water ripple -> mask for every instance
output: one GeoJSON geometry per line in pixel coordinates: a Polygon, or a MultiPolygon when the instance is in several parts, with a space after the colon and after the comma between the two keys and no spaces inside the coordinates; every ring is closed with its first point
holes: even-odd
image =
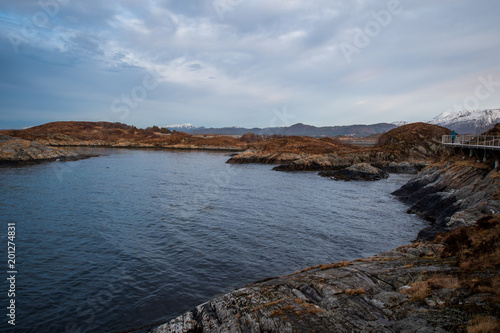
{"type": "Polygon", "coordinates": [[[228,165],[223,162],[229,157],[219,153],[142,150],[100,150],[108,156],[65,163],[69,170],[60,181],[50,164],[0,169],[0,184],[6,194],[0,200],[0,215],[3,221],[17,222],[19,272],[19,329],[25,332],[87,332],[124,330],[171,318],[208,299],[262,278],[290,273],[307,266],[364,256],[392,248],[412,240],[423,224],[417,217],[405,214],[406,207],[392,198],[389,193],[399,187],[408,177],[396,176],[374,183],[334,182],[311,173],[279,173],[264,165],[228,165]]]}

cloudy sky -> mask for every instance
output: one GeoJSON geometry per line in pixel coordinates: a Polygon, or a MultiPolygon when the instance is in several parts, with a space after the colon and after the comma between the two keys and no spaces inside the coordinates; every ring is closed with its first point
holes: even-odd
{"type": "Polygon", "coordinates": [[[319,126],[429,120],[442,112],[465,109],[500,108],[500,4],[498,0],[471,1],[467,0],[371,0],[190,0],[85,0],[0,0],[0,128],[19,128],[60,120],[117,121],[141,127],[182,123],[216,127],[231,126],[255,127],[284,126],[299,122],[319,126]]]}

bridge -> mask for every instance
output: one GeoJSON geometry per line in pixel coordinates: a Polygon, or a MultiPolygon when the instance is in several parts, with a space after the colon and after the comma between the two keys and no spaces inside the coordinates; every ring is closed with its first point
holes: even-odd
{"type": "Polygon", "coordinates": [[[476,155],[479,161],[479,154],[482,150],[483,160],[485,162],[489,156],[495,158],[495,169],[500,165],[500,136],[469,135],[442,135],[442,144],[449,147],[459,148],[463,151],[469,151],[469,157],[476,155]]]}
{"type": "Polygon", "coordinates": [[[493,136],[471,135],[458,135],[454,136],[450,135],[442,135],[442,144],[445,145],[457,147],[473,148],[490,149],[500,150],[500,136],[493,136]]]}

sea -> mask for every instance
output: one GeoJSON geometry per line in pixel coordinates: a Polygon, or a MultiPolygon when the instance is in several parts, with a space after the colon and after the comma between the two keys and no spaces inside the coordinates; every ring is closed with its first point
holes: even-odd
{"type": "Polygon", "coordinates": [[[230,153],[181,150],[79,148],[80,152],[99,156],[76,161],[0,167],[0,214],[4,260],[0,332],[144,332],[156,324],[166,322],[204,302],[261,279],[289,274],[309,266],[365,257],[411,242],[426,224],[421,218],[406,213],[407,207],[390,195],[412,176],[393,174],[387,179],[374,182],[336,181],[318,176],[316,172],[280,172],[272,170],[272,165],[250,164],[226,164],[230,153]],[[8,322],[12,299],[15,303],[15,327],[8,322]],[[15,238],[9,238],[8,227],[15,226],[15,238]],[[14,267],[7,267],[9,254],[15,261],[14,267]],[[7,246],[12,239],[15,245],[14,254],[7,246]],[[13,274],[15,279],[13,296],[10,291],[13,274]]]}

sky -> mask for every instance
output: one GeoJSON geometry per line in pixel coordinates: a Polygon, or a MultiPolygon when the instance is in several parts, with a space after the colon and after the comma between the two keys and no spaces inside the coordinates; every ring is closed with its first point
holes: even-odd
{"type": "Polygon", "coordinates": [[[358,0],[348,1],[326,0],[107,0],[55,0],[25,1],[0,0],[0,128],[22,128],[50,122],[71,120],[120,122],[140,127],[188,123],[208,127],[262,127],[289,126],[298,122],[318,126],[328,126],[401,121],[427,121],[444,112],[467,110],[500,108],[500,1],[440,0],[358,0]]]}

